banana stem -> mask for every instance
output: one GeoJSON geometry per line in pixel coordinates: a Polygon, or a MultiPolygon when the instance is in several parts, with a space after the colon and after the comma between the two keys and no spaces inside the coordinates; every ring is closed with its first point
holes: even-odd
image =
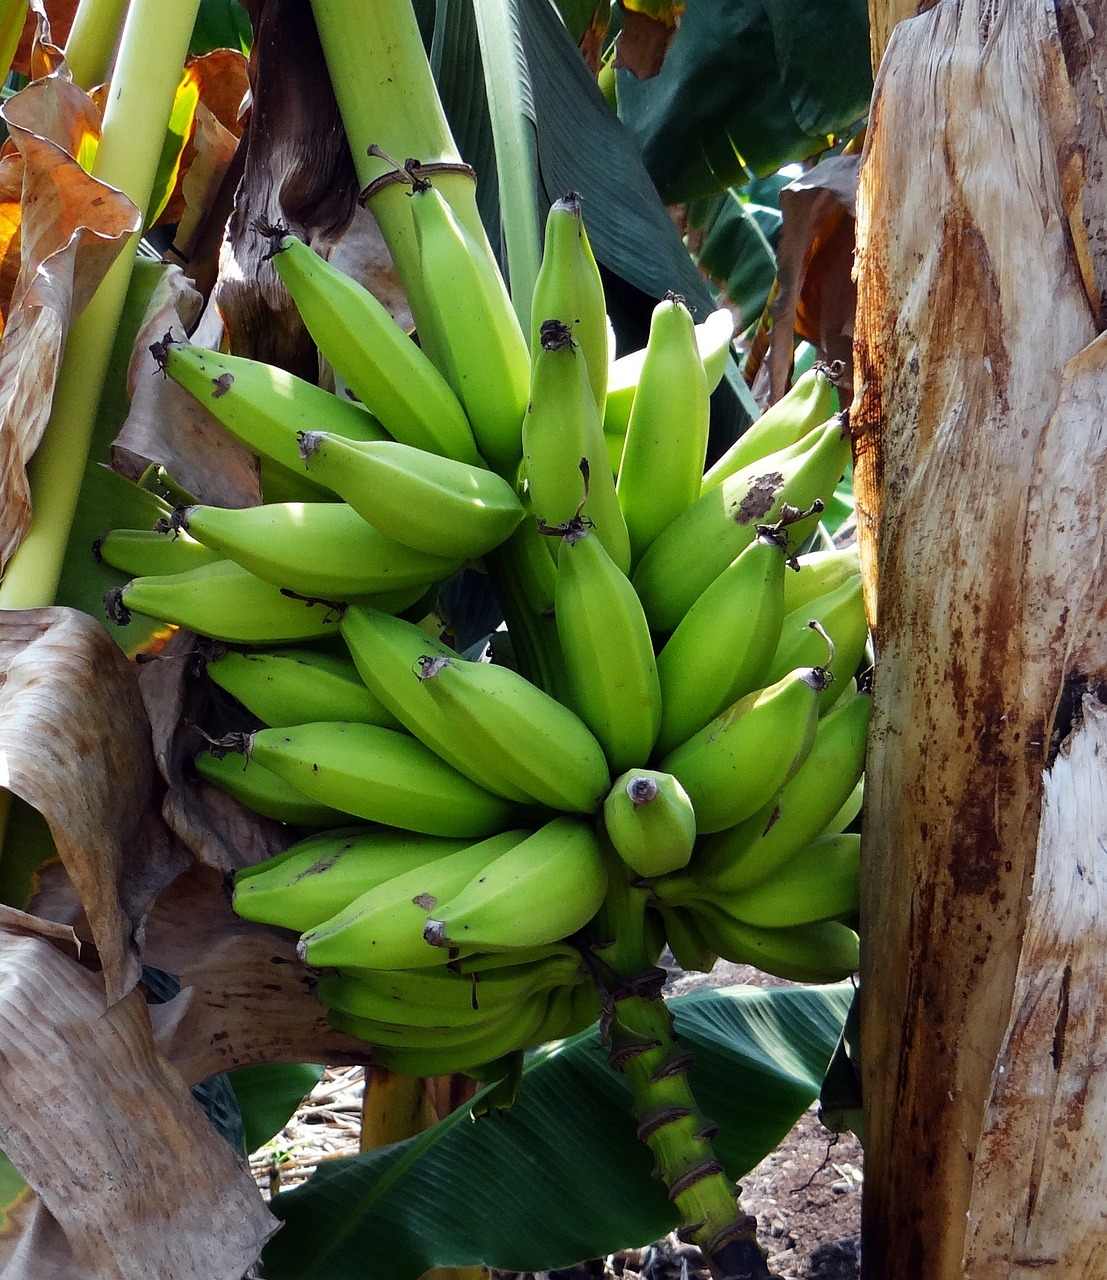
{"type": "Polygon", "coordinates": [[[64,49],[65,58],[75,84],[87,90],[105,82],[109,76],[127,9],[129,0],[80,0],[64,49]]]}
{"type": "Polygon", "coordinates": [[[1,0],[0,5],[0,64],[4,78],[9,73],[20,39],[27,12],[27,0],[1,0]]]}
{"type": "Polygon", "coordinates": [[[531,302],[541,257],[537,203],[538,184],[535,129],[527,104],[529,80],[524,60],[515,7],[506,0],[472,0],[481,54],[496,158],[501,213],[512,302],[524,333],[530,333],[531,302]]]}
{"type": "MultiPolygon", "coordinates": [[[[368,149],[376,147],[398,165],[413,157],[423,163],[462,164],[441,103],[410,0],[311,0],[316,25],[358,179],[363,189],[394,169],[394,165],[368,149]]],[[[415,317],[426,313],[421,300],[426,294],[410,211],[410,188],[400,181],[377,188],[366,203],[380,227],[415,317]]],[[[461,171],[436,174],[433,182],[466,228],[493,258],[477,207],[472,173],[461,171]]]]}
{"type": "Polygon", "coordinates": [[[436,1118],[427,1093],[427,1082],[423,1078],[398,1074],[381,1067],[369,1066],[365,1069],[361,1122],[360,1151],[376,1150],[421,1133],[435,1122],[436,1118]]]}
{"type": "MultiPolygon", "coordinates": [[[[33,502],[32,528],[11,559],[0,588],[0,608],[30,608],[51,605],[55,598],[104,382],[140,236],[136,232],[122,250],[84,311],[71,323],[47,428],[28,469],[33,502]]],[[[124,191],[141,210],[148,206],[170,113],[200,0],[134,0],[128,13],[93,168],[94,176],[124,191]]]]}
{"type": "Polygon", "coordinates": [[[609,887],[599,924],[612,943],[597,950],[597,973],[612,1068],[626,1075],[640,1135],[656,1156],[655,1175],[663,1180],[680,1215],[679,1237],[700,1246],[717,1280],[769,1280],[764,1254],[756,1243],[756,1221],[742,1212],[736,1194],[711,1146],[715,1127],[700,1114],[687,1075],[693,1056],[675,1041],[672,1017],[661,992],[666,972],[651,963],[642,925],[649,891],[638,887],[613,851],[609,850],[609,887]]]}

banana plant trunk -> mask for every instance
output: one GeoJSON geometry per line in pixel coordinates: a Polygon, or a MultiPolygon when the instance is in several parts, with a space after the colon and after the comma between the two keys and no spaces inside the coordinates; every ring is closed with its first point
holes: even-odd
{"type": "Polygon", "coordinates": [[[1107,1037],[1102,1024],[1107,948],[1107,339],[1102,335],[1107,284],[1107,142],[1100,91],[1107,75],[1107,0],[942,0],[891,29],[905,6],[872,0],[874,33],[891,32],[877,80],[859,192],[854,426],[863,559],[878,656],[866,802],[862,977],[862,1058],[867,1121],[862,1273],[866,1280],[980,1280],[1107,1275],[1107,1037]]]}

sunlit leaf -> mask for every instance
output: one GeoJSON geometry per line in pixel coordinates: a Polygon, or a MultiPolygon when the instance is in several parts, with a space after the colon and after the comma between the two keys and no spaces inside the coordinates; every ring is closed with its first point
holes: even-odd
{"type": "MultiPolygon", "coordinates": [[[[511,1110],[473,1122],[465,1112],[449,1117],[424,1135],[376,1152],[327,1163],[303,1186],[278,1196],[272,1207],[286,1225],[265,1250],[265,1275],[272,1280],[412,1280],[428,1267],[484,1263],[510,1271],[545,1271],[657,1239],[676,1226],[676,1211],[651,1173],[652,1155],[636,1135],[626,1082],[612,1070],[593,1030],[539,1056],[528,1065],[519,1099],[511,1110]]],[[[715,1147],[730,1177],[739,1178],[775,1147],[815,1097],[840,1034],[852,990],[842,987],[794,989],[737,988],[698,993],[672,1001],[678,1035],[696,1054],[690,1080],[703,1113],[721,1126],[715,1147]]]]}

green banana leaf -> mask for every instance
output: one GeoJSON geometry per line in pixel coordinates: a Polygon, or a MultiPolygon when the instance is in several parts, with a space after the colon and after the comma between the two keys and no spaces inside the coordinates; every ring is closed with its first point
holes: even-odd
{"type": "Polygon", "coordinates": [[[227,1077],[238,1104],[245,1135],[245,1151],[253,1153],[280,1132],[303,1100],[321,1079],[325,1068],[314,1064],[262,1064],[256,1066],[244,1067],[229,1073],[227,1077]]]}
{"type": "Polygon", "coordinates": [[[248,54],[252,41],[252,27],[246,11],[237,0],[201,0],[189,51],[194,55],[201,55],[220,48],[236,49],[248,54]]]}
{"type": "Polygon", "coordinates": [[[698,201],[688,206],[689,223],[705,234],[698,255],[699,265],[711,278],[722,285],[729,300],[741,312],[740,330],[758,321],[776,276],[776,242],[782,219],[778,209],[752,202],[741,192],[731,189],[715,199],[698,201]]]}
{"type": "Polygon", "coordinates": [[[826,148],[828,135],[852,132],[867,112],[872,86],[866,0],[699,0],[689,5],[658,77],[638,82],[627,72],[618,73],[619,112],[640,145],[645,164],[666,203],[683,202],[743,183],[750,174],[768,175],[790,161],[802,159],[826,148]]]}
{"type": "MultiPolygon", "coordinates": [[[[422,1135],[379,1151],[325,1164],[305,1185],[277,1196],[271,1208],[285,1224],[262,1254],[267,1280],[413,1280],[430,1267],[488,1264],[509,1271],[545,1271],[655,1240],[676,1226],[675,1210],[651,1172],[653,1157],[637,1137],[625,1080],[609,1068],[595,1029],[536,1054],[526,1067],[519,1099],[511,1110],[473,1122],[463,1109],[422,1135]]],[[[704,991],[670,1001],[678,1035],[697,1055],[690,1077],[703,1113],[720,1125],[716,1148],[730,1178],[739,1178],[771,1152],[815,1098],[845,1020],[853,988],[842,986],[766,989],[741,987],[704,991]]]]}

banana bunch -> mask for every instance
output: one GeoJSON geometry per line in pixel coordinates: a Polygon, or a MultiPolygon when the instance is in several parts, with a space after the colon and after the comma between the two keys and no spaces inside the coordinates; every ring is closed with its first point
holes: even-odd
{"type": "Polygon", "coordinates": [[[412,302],[420,342],[411,341],[373,296],[283,229],[266,227],[272,261],[319,349],[356,401],[262,364],[166,338],[153,349],[161,367],[258,456],[265,502],[241,511],[184,501],[150,530],[110,530],[97,553],[132,579],[108,594],[108,615],[122,622],[134,610],[217,641],[205,670],[210,690],[246,727],[213,739],[195,760],[196,775],[302,835],[283,855],[238,874],[233,905],[243,917],[295,930],[332,1021],[370,1042],[384,1066],[425,1075],[472,1069],[587,1025],[598,1015],[597,981],[612,928],[636,932],[638,953],[655,962],[666,941],[682,964],[703,969],[722,955],[807,982],[835,978],[855,968],[860,786],[869,698],[853,682],[868,640],[855,551],[802,552],[850,459],[849,435],[828,370],[814,368],[705,474],[710,394],[721,376],[734,326],[725,310],[697,322],[677,295],[657,304],[645,348],[614,361],[601,281],[574,194],[550,209],[529,334],[522,331],[496,267],[417,165],[408,161],[412,242],[424,285],[412,302]],[[508,628],[495,660],[458,654],[435,613],[440,585],[467,565],[490,575],[508,628]],[[645,891],[643,911],[612,923],[613,875],[645,891]]]}

